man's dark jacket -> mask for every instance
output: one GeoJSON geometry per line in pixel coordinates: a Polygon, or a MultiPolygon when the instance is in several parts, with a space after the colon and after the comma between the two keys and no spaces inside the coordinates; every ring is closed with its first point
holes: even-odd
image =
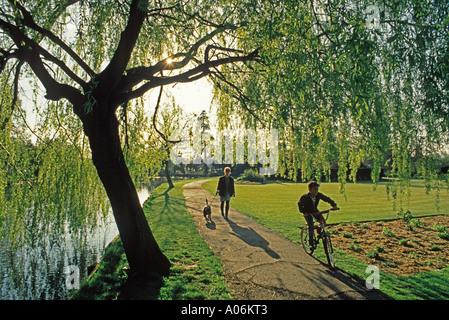
{"type": "Polygon", "coordinates": [[[326,196],[319,192],[318,193],[316,197],[315,206],[309,193],[307,193],[301,196],[300,200],[298,202],[298,207],[300,212],[304,214],[309,214],[319,212],[318,207],[319,201],[322,200],[331,204],[332,207],[336,207],[338,205],[332,199],[326,196]]]}
{"type": "MultiPolygon", "coordinates": [[[[226,194],[226,187],[225,176],[223,176],[219,178],[219,180],[217,190],[219,191],[219,195],[223,198],[226,194]]],[[[235,193],[234,183],[234,179],[230,176],[229,177],[229,190],[228,190],[230,195],[233,196],[235,193]]]]}

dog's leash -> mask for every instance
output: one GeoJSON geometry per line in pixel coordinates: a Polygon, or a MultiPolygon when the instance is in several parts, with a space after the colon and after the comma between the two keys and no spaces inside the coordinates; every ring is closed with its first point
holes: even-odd
{"type": "Polygon", "coordinates": [[[214,201],[217,197],[217,195],[216,193],[214,197],[209,205],[210,207],[212,205],[214,201]]]}

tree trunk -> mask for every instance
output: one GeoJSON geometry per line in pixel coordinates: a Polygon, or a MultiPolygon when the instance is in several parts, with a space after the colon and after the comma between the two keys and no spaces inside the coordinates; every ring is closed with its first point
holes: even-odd
{"type": "Polygon", "coordinates": [[[171,178],[169,170],[169,160],[166,160],[165,162],[164,160],[165,174],[169,188],[174,188],[174,185],[171,178]]]}
{"type": "Polygon", "coordinates": [[[161,251],[153,235],[146,219],[134,184],[130,176],[123,154],[119,137],[118,122],[115,114],[109,115],[105,112],[91,117],[89,123],[84,123],[84,129],[89,139],[92,152],[92,159],[109,198],[115,219],[129,264],[132,272],[140,276],[146,276],[152,273],[156,273],[160,275],[169,275],[170,262],[161,251]]]}

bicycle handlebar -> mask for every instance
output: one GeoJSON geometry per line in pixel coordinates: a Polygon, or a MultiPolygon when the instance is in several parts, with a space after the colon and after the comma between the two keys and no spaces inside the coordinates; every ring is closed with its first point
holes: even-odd
{"type": "Polygon", "coordinates": [[[329,216],[330,212],[331,211],[335,211],[341,209],[336,207],[335,208],[331,208],[323,211],[317,212],[312,214],[312,216],[318,223],[318,220],[316,218],[317,216],[327,213],[326,217],[324,218],[326,222],[329,216]]]}
{"type": "Polygon", "coordinates": [[[339,208],[332,208],[322,211],[311,214],[314,216],[317,216],[322,214],[329,213],[331,211],[336,211],[341,209],[339,208]]]}

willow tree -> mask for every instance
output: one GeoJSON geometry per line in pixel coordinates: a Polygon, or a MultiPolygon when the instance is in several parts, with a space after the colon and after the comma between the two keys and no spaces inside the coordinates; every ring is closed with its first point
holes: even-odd
{"type": "Polygon", "coordinates": [[[262,73],[241,75],[221,86],[223,90],[219,91],[223,108],[239,110],[250,126],[273,126],[279,129],[280,168],[278,174],[293,179],[330,178],[331,168],[338,168],[338,178],[342,185],[349,178],[354,180],[362,162],[372,165],[372,180],[377,181],[383,168],[406,183],[415,172],[422,172],[425,177],[435,176],[435,168],[431,167],[432,157],[448,145],[449,115],[449,6],[447,1],[424,1],[402,0],[380,1],[325,1],[318,0],[296,1],[279,0],[269,1],[260,0],[255,10],[254,19],[241,33],[241,48],[260,47],[262,73]],[[240,88],[236,94],[234,87],[240,88]]]}
{"type": "Polygon", "coordinates": [[[152,89],[176,83],[191,82],[218,71],[220,66],[253,60],[258,52],[251,50],[247,53],[225,47],[240,26],[234,14],[235,4],[225,5],[227,1],[155,1],[135,0],[129,1],[105,0],[28,1],[2,0],[0,15],[0,71],[8,73],[14,98],[10,106],[2,106],[2,113],[11,113],[17,103],[21,77],[32,77],[41,83],[46,99],[53,101],[65,101],[71,105],[74,114],[81,120],[84,131],[89,140],[92,160],[109,198],[131,270],[142,275],[151,272],[167,274],[170,263],[163,254],[153,236],[142,209],[122,151],[117,115],[119,107],[126,109],[141,105],[132,102],[152,89]]]}

